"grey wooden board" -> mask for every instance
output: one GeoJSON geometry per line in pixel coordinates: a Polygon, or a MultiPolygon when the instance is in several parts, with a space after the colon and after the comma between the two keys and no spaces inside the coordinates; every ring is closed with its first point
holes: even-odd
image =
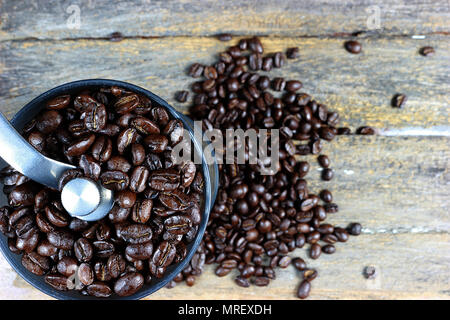
{"type": "Polygon", "coordinates": [[[265,0],[234,0],[230,1],[202,0],[165,0],[105,1],[81,0],[49,1],[43,0],[21,1],[1,0],[0,5],[0,40],[31,38],[48,39],[56,39],[88,37],[106,37],[112,32],[117,31],[128,37],[177,36],[189,35],[194,36],[212,35],[222,32],[228,32],[239,35],[248,34],[287,36],[330,36],[358,31],[368,31],[375,34],[392,34],[399,35],[428,34],[436,32],[449,32],[449,2],[444,0],[433,1],[427,0],[402,1],[390,0],[363,1],[359,0],[334,1],[326,0],[285,0],[281,1],[265,0]],[[74,28],[71,23],[79,11],[80,28],[74,28]],[[376,13],[379,13],[379,24],[371,22],[376,13]]]}

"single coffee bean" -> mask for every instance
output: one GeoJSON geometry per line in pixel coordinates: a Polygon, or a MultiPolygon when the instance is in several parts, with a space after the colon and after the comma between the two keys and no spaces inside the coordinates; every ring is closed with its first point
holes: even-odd
{"type": "Polygon", "coordinates": [[[336,250],[335,246],[331,245],[333,244],[329,244],[322,247],[322,252],[326,253],[327,254],[333,254],[336,250]]]}
{"type": "Polygon", "coordinates": [[[80,262],[88,262],[92,259],[94,252],[93,248],[88,239],[84,238],[81,238],[74,242],[74,251],[75,255],[80,262]]]}
{"type": "Polygon", "coordinates": [[[361,51],[362,47],[360,43],[358,41],[350,40],[351,41],[346,41],[344,44],[346,50],[351,53],[354,54],[359,54],[361,51]]]}
{"type": "Polygon", "coordinates": [[[435,54],[435,50],[434,48],[429,46],[426,46],[424,47],[419,50],[420,54],[427,57],[429,56],[433,56],[435,54]]]}
{"type": "Polygon", "coordinates": [[[403,94],[395,94],[391,102],[392,106],[393,107],[398,108],[403,108],[407,100],[407,96],[403,94]]]}
{"type": "Polygon", "coordinates": [[[133,273],[128,273],[124,275],[117,280],[114,285],[114,292],[119,296],[123,296],[123,297],[132,295],[141,289],[144,284],[144,278],[141,274],[136,272],[131,272],[133,273]]]}
{"type": "Polygon", "coordinates": [[[177,101],[182,103],[187,101],[187,100],[189,93],[188,91],[183,90],[181,91],[177,91],[175,95],[175,98],[177,101]]]}
{"type": "Polygon", "coordinates": [[[324,202],[331,203],[333,201],[333,197],[331,192],[328,190],[325,189],[320,192],[320,197],[324,202]]]}
{"type": "Polygon", "coordinates": [[[377,132],[374,131],[376,130],[371,127],[366,126],[360,127],[356,130],[357,135],[358,134],[363,135],[373,135],[377,132]]]}
{"type": "Polygon", "coordinates": [[[313,243],[310,248],[310,257],[313,259],[318,259],[321,253],[321,246],[319,244],[315,243],[313,243]]]}
{"type": "Polygon", "coordinates": [[[328,181],[332,180],[332,179],[334,175],[334,173],[333,169],[328,168],[324,168],[326,169],[323,169],[322,174],[322,179],[326,181],[328,181]]]}
{"type": "Polygon", "coordinates": [[[363,274],[366,279],[375,279],[377,274],[376,269],[376,268],[372,266],[368,266],[364,268],[363,274]]]}
{"type": "Polygon", "coordinates": [[[300,285],[298,289],[297,294],[298,298],[302,299],[306,299],[309,296],[311,288],[310,282],[306,280],[303,280],[300,285]]]}
{"type": "Polygon", "coordinates": [[[351,223],[348,227],[347,229],[350,234],[356,236],[360,235],[362,230],[362,228],[361,224],[357,223],[351,223]]]}
{"type": "Polygon", "coordinates": [[[297,47],[291,47],[293,48],[288,48],[286,52],[286,55],[288,59],[295,59],[299,57],[299,48],[297,47]]]}

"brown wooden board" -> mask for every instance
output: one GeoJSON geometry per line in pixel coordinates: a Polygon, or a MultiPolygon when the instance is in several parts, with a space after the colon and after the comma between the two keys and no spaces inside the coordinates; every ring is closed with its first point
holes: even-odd
{"type": "MultiPolygon", "coordinates": [[[[287,66],[270,73],[271,77],[282,76],[288,79],[300,79],[304,84],[303,90],[341,114],[342,125],[356,128],[362,125],[370,125],[380,128],[406,128],[415,127],[439,130],[449,125],[450,44],[444,36],[433,36],[425,42],[409,39],[377,39],[373,38],[362,40],[363,52],[359,55],[351,55],[343,49],[343,40],[333,39],[301,38],[263,38],[267,53],[283,50],[293,46],[299,46],[301,55],[298,60],[288,62],[287,66]],[[406,108],[399,110],[390,106],[392,96],[397,93],[405,93],[408,97],[406,108]],[[425,58],[417,53],[423,44],[435,46],[438,53],[433,57],[425,58]]],[[[39,94],[55,86],[69,81],[92,78],[110,78],[132,82],[156,93],[180,110],[186,110],[188,104],[176,103],[173,98],[175,91],[188,88],[194,80],[186,75],[186,69],[194,62],[213,63],[216,54],[230,45],[211,38],[197,38],[181,37],[157,39],[132,39],[114,43],[103,40],[52,41],[11,41],[0,43],[0,103],[4,111],[9,115],[39,94]]]]}

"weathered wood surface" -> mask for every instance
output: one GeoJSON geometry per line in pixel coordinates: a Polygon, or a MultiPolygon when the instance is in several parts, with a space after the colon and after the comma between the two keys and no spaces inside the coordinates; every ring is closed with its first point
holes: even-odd
{"type": "MultiPolygon", "coordinates": [[[[286,78],[302,79],[304,86],[303,90],[342,114],[342,124],[356,128],[366,124],[381,128],[402,128],[417,127],[428,128],[449,126],[450,43],[445,36],[433,36],[426,40],[398,39],[377,39],[373,38],[362,40],[363,53],[359,55],[348,54],[343,48],[343,40],[338,39],[296,38],[264,38],[263,42],[267,52],[275,52],[293,46],[300,46],[301,57],[297,60],[288,62],[287,66],[270,73],[271,77],[282,75],[286,78]],[[392,95],[400,92],[408,96],[407,107],[401,110],[390,107],[392,95]],[[438,53],[433,57],[426,58],[418,54],[419,48],[425,44],[435,46],[438,53]]],[[[174,102],[173,95],[176,90],[185,89],[195,80],[186,75],[185,69],[193,62],[213,63],[216,54],[230,45],[211,38],[196,38],[182,37],[157,39],[130,39],[115,43],[103,40],[55,41],[28,41],[0,43],[0,103],[4,111],[9,115],[40,93],[60,84],[73,80],[92,78],[109,78],[127,81],[140,85],[156,93],[180,110],[188,105],[174,102]]]]}
{"type": "MultiPolygon", "coordinates": [[[[351,239],[345,245],[338,245],[336,253],[330,256],[323,255],[317,260],[309,264],[318,270],[320,276],[312,283],[311,299],[450,299],[449,267],[450,263],[450,237],[449,233],[408,234],[387,234],[365,235],[351,239]],[[378,273],[377,279],[366,280],[361,273],[366,265],[376,266],[378,273]]],[[[202,276],[198,278],[195,286],[190,288],[183,283],[172,289],[162,289],[146,299],[279,299],[294,299],[300,277],[292,266],[277,273],[277,279],[265,288],[252,286],[246,289],[237,287],[233,281],[235,272],[223,278],[215,277],[213,266],[208,266],[202,276]]],[[[0,257],[0,269],[2,276],[0,283],[0,291],[2,299],[49,299],[46,295],[31,287],[15,273],[2,257],[0,257]]],[[[306,258],[304,252],[298,254],[294,255],[306,258]]]]}
{"type": "Polygon", "coordinates": [[[450,19],[448,0],[416,0],[412,1],[384,0],[369,1],[353,0],[340,1],[320,0],[285,0],[275,2],[271,0],[234,0],[230,1],[202,0],[165,1],[147,0],[130,1],[116,0],[49,1],[43,0],[21,1],[12,1],[2,0],[0,7],[0,39],[21,39],[25,38],[58,39],[88,37],[107,37],[112,32],[117,31],[128,37],[181,36],[202,36],[228,32],[239,35],[249,34],[287,36],[331,36],[341,33],[352,33],[356,31],[369,31],[373,33],[402,35],[425,34],[450,31],[448,23],[450,19]],[[71,19],[79,12],[80,21],[79,28],[69,29],[71,19]],[[379,12],[379,25],[371,23],[373,14],[379,12]],[[75,4],[80,9],[72,9],[75,4]]]}
{"type": "MultiPolygon", "coordinates": [[[[61,1],[54,5],[42,0],[25,2],[0,0],[0,111],[10,117],[22,106],[40,93],[60,84],[75,80],[100,77],[129,81],[155,92],[181,111],[186,111],[188,104],[175,103],[173,92],[186,88],[194,81],[184,73],[192,62],[212,63],[214,55],[232,43],[224,43],[207,36],[227,31],[238,35],[261,34],[267,53],[282,50],[292,46],[300,46],[301,57],[269,75],[302,79],[306,92],[340,113],[343,125],[354,129],[362,125],[372,125],[388,136],[340,136],[323,150],[330,156],[336,177],[330,182],[319,181],[320,172],[314,157],[308,157],[312,167],[307,179],[312,191],[329,188],[341,210],[328,220],[343,226],[356,220],[364,225],[363,235],[351,238],[348,243],[338,245],[336,254],[308,263],[319,270],[320,277],[313,283],[311,299],[450,299],[450,86],[449,6],[447,1],[403,1],[386,0],[372,1],[283,1],[276,4],[272,1],[80,1],[81,29],[67,29],[67,8],[73,1],[61,1]],[[351,56],[342,47],[346,34],[361,30],[368,31],[366,9],[373,5],[380,6],[381,28],[362,35],[363,53],[351,56]],[[399,91],[408,95],[407,106],[401,110],[390,108],[390,98],[399,91]],[[366,280],[362,275],[363,267],[373,264],[380,273],[376,280],[366,280]],[[418,54],[419,47],[430,45],[436,48],[436,56],[425,58],[418,54]],[[103,38],[115,31],[121,31],[126,39],[120,42],[111,42],[103,38]],[[412,34],[426,34],[424,41],[411,39],[412,34]]],[[[192,289],[182,284],[171,290],[163,289],[148,299],[294,299],[298,276],[292,267],[279,272],[268,288],[241,289],[233,284],[233,275],[217,278],[210,266],[192,289]]],[[[26,284],[0,256],[0,299],[44,299],[48,297],[26,284]]],[[[305,257],[305,250],[298,250],[293,254],[305,257]]]]}

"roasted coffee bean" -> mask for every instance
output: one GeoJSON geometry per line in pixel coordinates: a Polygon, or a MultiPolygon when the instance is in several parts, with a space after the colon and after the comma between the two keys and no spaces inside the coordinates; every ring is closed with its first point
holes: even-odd
{"type": "Polygon", "coordinates": [[[330,181],[333,177],[334,176],[334,172],[333,169],[328,168],[324,168],[326,169],[323,169],[322,174],[322,179],[326,181],[330,181]]]}
{"type": "Polygon", "coordinates": [[[79,162],[79,166],[83,171],[85,176],[94,180],[98,180],[99,177],[101,173],[101,167],[99,163],[97,163],[93,157],[89,155],[81,155],[79,162]]]}
{"type": "Polygon", "coordinates": [[[69,290],[68,283],[70,282],[68,278],[62,275],[58,274],[49,274],[45,276],[45,282],[53,288],[59,291],[65,291],[69,290]]]}
{"type": "MultiPolygon", "coordinates": [[[[186,102],[190,92],[183,90],[181,91],[177,91],[175,95],[175,99],[179,102],[183,103],[186,102]]],[[[216,76],[217,78],[217,73],[216,76]]]]}
{"type": "Polygon", "coordinates": [[[134,168],[134,170],[131,175],[130,182],[130,190],[134,192],[139,193],[144,191],[146,187],[148,178],[149,176],[149,170],[144,166],[139,166],[134,168]]]}
{"type": "Polygon", "coordinates": [[[322,252],[326,253],[327,254],[333,254],[336,250],[335,246],[331,245],[333,244],[329,244],[322,247],[322,252]]]}
{"type": "Polygon", "coordinates": [[[106,258],[110,256],[115,252],[115,248],[113,244],[107,241],[94,241],[92,244],[94,249],[95,255],[100,258],[106,258]]]}
{"type": "Polygon", "coordinates": [[[292,263],[297,270],[302,271],[306,269],[306,265],[305,261],[301,258],[298,257],[294,259],[293,258],[292,263]]]}
{"type": "Polygon", "coordinates": [[[131,169],[131,165],[124,156],[112,156],[107,162],[107,169],[113,171],[121,171],[125,173],[126,173],[131,169]]]}
{"type": "Polygon", "coordinates": [[[330,165],[330,161],[328,157],[329,156],[323,155],[321,155],[317,158],[319,163],[322,168],[328,168],[330,165]]]}
{"type": "Polygon", "coordinates": [[[35,188],[35,187],[33,183],[32,182],[28,182],[14,187],[8,196],[8,201],[9,205],[13,207],[28,206],[32,205],[34,202],[35,192],[34,194],[35,188]]]}
{"type": "Polygon", "coordinates": [[[263,287],[269,285],[270,281],[270,278],[262,276],[255,277],[253,283],[257,286],[263,287]]]}
{"type": "Polygon", "coordinates": [[[351,41],[346,41],[344,44],[346,50],[351,53],[354,54],[359,54],[361,51],[362,47],[360,43],[358,41],[350,40],[351,41]]]}
{"type": "Polygon", "coordinates": [[[426,46],[424,47],[419,50],[420,54],[427,57],[429,56],[433,56],[435,54],[435,50],[434,48],[429,46],[426,46]]]}
{"type": "Polygon", "coordinates": [[[140,144],[134,143],[131,147],[131,151],[132,163],[134,166],[138,166],[144,163],[146,155],[144,147],[140,144]]]}
{"type": "Polygon", "coordinates": [[[132,220],[138,223],[146,223],[149,221],[151,214],[153,206],[153,202],[150,198],[145,200],[137,200],[133,207],[132,212],[132,220]]]}
{"type": "Polygon", "coordinates": [[[144,284],[144,278],[141,274],[136,272],[131,272],[133,273],[128,273],[124,275],[117,280],[114,285],[114,292],[119,296],[130,296],[132,295],[141,289],[144,284]]]}
{"type": "Polygon", "coordinates": [[[337,227],[334,231],[334,235],[339,239],[337,240],[341,242],[345,242],[347,241],[349,236],[347,231],[345,229],[337,227]]]}
{"type": "Polygon", "coordinates": [[[46,143],[45,139],[45,135],[40,132],[31,132],[27,140],[36,150],[42,153],[44,151],[45,147],[45,143],[46,143]]]}
{"type": "Polygon", "coordinates": [[[310,257],[313,259],[318,259],[321,253],[321,246],[319,244],[315,243],[313,243],[310,248],[310,257]]]}
{"type": "Polygon", "coordinates": [[[149,186],[153,189],[160,191],[172,191],[178,188],[180,181],[180,176],[178,172],[172,169],[159,169],[151,172],[148,181],[149,186]]]}
{"type": "Polygon", "coordinates": [[[81,238],[74,242],[74,247],[73,247],[75,255],[80,262],[88,262],[92,259],[94,252],[93,248],[88,239],[84,238],[81,238]]]}
{"type": "Polygon", "coordinates": [[[320,196],[321,198],[324,202],[331,203],[333,201],[333,197],[331,192],[330,191],[325,189],[320,192],[320,196]]]}
{"type": "Polygon", "coordinates": [[[160,244],[156,249],[151,260],[151,261],[156,267],[161,268],[165,268],[170,265],[175,257],[176,253],[176,249],[174,245],[167,241],[164,241],[160,243],[160,244]]]}
{"type": "Polygon", "coordinates": [[[57,253],[58,249],[54,246],[50,244],[47,240],[43,240],[38,246],[37,249],[37,253],[42,256],[46,257],[50,257],[55,255],[57,253]]]}
{"type": "Polygon", "coordinates": [[[92,146],[92,155],[94,159],[102,163],[107,161],[111,158],[113,148],[112,147],[112,141],[108,138],[104,136],[98,136],[92,146]]]}
{"type": "Polygon", "coordinates": [[[132,208],[134,205],[136,201],[137,197],[136,193],[133,192],[129,190],[123,190],[115,193],[115,198],[116,202],[120,207],[125,208],[132,208]]]}
{"type": "Polygon", "coordinates": [[[317,276],[318,274],[316,270],[314,269],[307,269],[303,271],[303,275],[304,279],[310,282],[314,280],[317,276]]]}
{"type": "Polygon", "coordinates": [[[166,150],[167,147],[169,143],[169,140],[165,136],[158,134],[149,134],[143,141],[144,144],[150,152],[159,153],[161,153],[166,150]]]}
{"type": "Polygon", "coordinates": [[[188,75],[192,77],[196,78],[200,77],[203,73],[204,67],[201,65],[197,63],[194,63],[189,69],[188,75]]]}
{"type": "Polygon", "coordinates": [[[159,134],[160,130],[157,124],[151,120],[144,117],[136,117],[131,120],[130,125],[134,128],[140,133],[144,135],[155,134],[159,134]]]}
{"type": "Polygon", "coordinates": [[[122,154],[123,154],[126,148],[137,141],[138,134],[135,128],[129,128],[125,130],[124,130],[118,135],[117,142],[117,149],[121,155],[122,154]]]}
{"type": "Polygon", "coordinates": [[[192,223],[190,219],[184,216],[178,215],[174,216],[172,216],[168,218],[164,221],[164,226],[167,231],[167,232],[178,235],[183,235],[187,233],[192,226],[192,223]]]}
{"type": "Polygon", "coordinates": [[[152,242],[145,242],[147,243],[139,244],[131,244],[126,247],[125,251],[126,255],[136,260],[146,260],[151,258],[152,256],[153,250],[153,246],[152,242]]]}
{"type": "Polygon", "coordinates": [[[399,108],[403,108],[407,100],[407,96],[403,94],[395,94],[391,102],[392,107],[399,108]]]}
{"type": "Polygon", "coordinates": [[[57,227],[64,227],[69,225],[70,220],[70,216],[66,213],[59,210],[54,206],[50,205],[45,207],[45,211],[48,221],[57,227]]]}
{"type": "Polygon", "coordinates": [[[101,282],[95,282],[93,283],[87,287],[87,291],[90,296],[92,296],[100,298],[107,298],[111,296],[112,295],[112,291],[110,287],[106,284],[101,282]]]}
{"type": "Polygon", "coordinates": [[[113,278],[117,278],[125,271],[126,267],[126,262],[124,258],[120,255],[118,254],[114,254],[109,257],[106,265],[108,272],[111,276],[113,278]]]}
{"type": "Polygon", "coordinates": [[[50,244],[60,249],[68,250],[72,249],[72,247],[74,243],[74,238],[72,234],[66,231],[62,230],[56,230],[47,234],[47,238],[50,244]]]}
{"type": "Polygon", "coordinates": [[[107,112],[105,106],[102,104],[93,104],[86,108],[85,113],[84,123],[86,128],[91,131],[97,132],[105,128],[107,119],[107,112]]]}
{"type": "Polygon", "coordinates": [[[114,205],[112,209],[110,211],[108,215],[108,217],[112,223],[120,223],[126,221],[131,211],[130,209],[120,207],[119,205],[114,205]]]}
{"type": "Polygon", "coordinates": [[[79,280],[82,284],[87,286],[93,283],[94,279],[94,273],[90,265],[86,263],[82,263],[78,268],[77,271],[77,275],[79,280]]]}
{"type": "Polygon", "coordinates": [[[66,108],[69,104],[71,100],[71,99],[70,95],[62,95],[47,101],[46,106],[49,109],[54,110],[58,110],[66,108]]]}
{"type": "Polygon", "coordinates": [[[289,80],[291,81],[287,81],[286,84],[285,88],[286,90],[291,92],[295,92],[302,88],[302,83],[300,81],[296,80],[289,80]]]}
{"type": "Polygon", "coordinates": [[[216,38],[221,41],[225,41],[224,42],[232,40],[232,35],[228,33],[222,33],[217,35],[216,34],[216,38]]]}
{"type": "Polygon", "coordinates": [[[36,127],[40,132],[44,134],[48,134],[54,132],[59,126],[62,122],[63,118],[60,113],[56,110],[47,110],[49,111],[45,111],[36,118],[36,127]]]}
{"type": "Polygon", "coordinates": [[[356,131],[357,134],[364,135],[373,135],[377,132],[372,127],[364,126],[363,127],[359,127],[356,131]]]}
{"type": "Polygon", "coordinates": [[[85,153],[87,152],[87,151],[95,141],[95,136],[96,135],[93,134],[80,138],[68,146],[66,150],[66,155],[71,157],[76,156],[80,156],[85,153]]]}
{"type": "Polygon", "coordinates": [[[160,194],[159,199],[162,204],[169,209],[177,211],[183,211],[189,208],[192,204],[191,198],[187,195],[177,190],[174,190],[169,193],[170,192],[164,192],[160,194]]]}
{"type": "Polygon", "coordinates": [[[291,47],[293,48],[288,48],[286,52],[286,55],[288,59],[295,59],[299,57],[299,48],[297,47],[291,47]]]}
{"type": "Polygon", "coordinates": [[[50,269],[50,262],[49,258],[41,256],[38,254],[34,252],[29,252],[31,253],[25,253],[22,257],[21,263],[28,271],[36,275],[40,276],[50,269]]]}
{"type": "Polygon", "coordinates": [[[122,226],[116,229],[116,233],[118,237],[122,239],[126,242],[132,244],[136,244],[148,242],[152,239],[152,229],[148,226],[141,224],[132,224],[130,225],[122,226]]]}
{"type": "Polygon", "coordinates": [[[116,112],[120,114],[123,114],[131,112],[138,107],[140,102],[139,98],[137,94],[128,94],[130,95],[125,95],[121,97],[115,102],[114,106],[113,106],[116,112]]]}
{"type": "Polygon", "coordinates": [[[297,297],[299,297],[301,299],[306,299],[309,295],[310,290],[311,292],[311,285],[309,281],[307,280],[303,280],[298,288],[297,293],[297,297]]]}
{"type": "Polygon", "coordinates": [[[100,177],[101,182],[104,187],[108,189],[116,191],[120,191],[126,189],[129,185],[129,178],[124,172],[120,171],[105,171],[107,172],[102,173],[100,177]]]}
{"type": "Polygon", "coordinates": [[[377,274],[376,269],[376,268],[372,266],[368,266],[364,268],[363,274],[366,279],[375,279],[377,274]]]}
{"type": "Polygon", "coordinates": [[[356,236],[360,235],[362,230],[362,228],[361,224],[357,223],[351,223],[348,227],[347,229],[350,234],[356,236]]]}

